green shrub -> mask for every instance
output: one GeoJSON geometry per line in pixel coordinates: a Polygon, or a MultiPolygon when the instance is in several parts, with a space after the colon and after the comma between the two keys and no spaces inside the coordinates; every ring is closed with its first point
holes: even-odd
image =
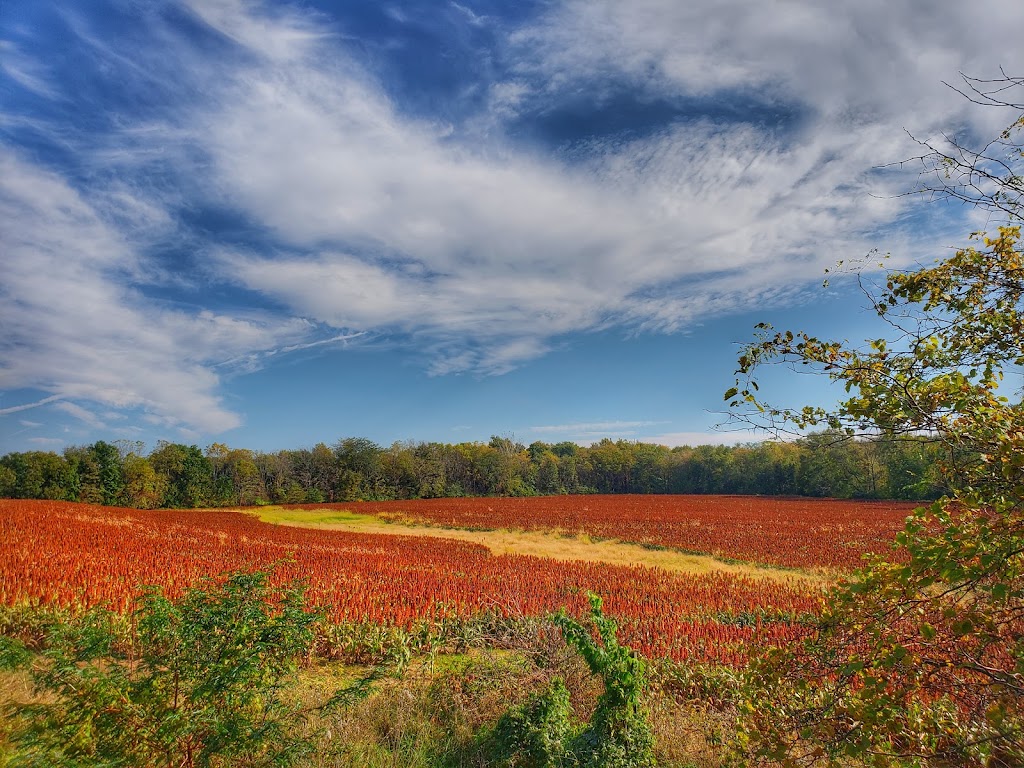
{"type": "Polygon", "coordinates": [[[570,719],[571,710],[569,692],[561,678],[554,678],[545,692],[530,698],[525,704],[514,707],[504,714],[497,724],[491,737],[494,755],[499,764],[521,768],[557,768],[564,765],[569,739],[572,729],[570,719]]]}
{"type": "Polygon", "coordinates": [[[644,768],[654,765],[653,748],[653,735],[647,713],[640,699],[647,682],[647,663],[629,647],[618,644],[616,633],[617,627],[615,620],[603,615],[601,597],[590,594],[591,620],[598,637],[596,641],[590,629],[562,613],[554,618],[567,643],[581,654],[593,674],[601,677],[605,687],[590,721],[573,743],[571,750],[576,764],[588,768],[644,768]]]}
{"type": "Polygon", "coordinates": [[[602,679],[604,688],[589,722],[574,728],[570,719],[569,694],[560,678],[554,679],[547,690],[507,712],[498,723],[492,735],[495,757],[505,765],[526,768],[648,768],[654,765],[654,739],[648,716],[641,699],[647,680],[647,663],[631,649],[618,643],[616,621],[603,615],[601,597],[590,595],[592,630],[563,613],[553,617],[566,643],[580,654],[592,673],[602,679]]]}
{"type": "Polygon", "coordinates": [[[311,643],[318,615],[305,609],[303,590],[297,585],[271,590],[266,573],[235,573],[221,583],[208,581],[172,601],[151,587],[141,597],[126,640],[118,629],[120,618],[105,610],[93,610],[53,629],[32,673],[43,702],[11,708],[17,725],[13,740],[19,749],[12,766],[172,766],[183,768],[210,766],[220,756],[239,766],[290,765],[308,751],[307,744],[293,735],[301,713],[279,695],[311,643]]]}

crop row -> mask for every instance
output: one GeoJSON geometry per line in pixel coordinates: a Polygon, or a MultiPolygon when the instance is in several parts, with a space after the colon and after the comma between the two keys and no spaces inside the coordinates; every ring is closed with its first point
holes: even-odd
{"type": "Polygon", "coordinates": [[[722,575],[680,576],[660,570],[510,555],[494,556],[482,546],[454,540],[313,530],[270,525],[236,512],[138,511],[61,502],[0,500],[0,603],[52,604],[80,609],[102,603],[127,611],[141,584],[158,584],[174,595],[205,576],[241,569],[266,568],[277,562],[278,578],[305,578],[311,601],[324,607],[334,622],[363,622],[404,627],[435,616],[469,617],[489,610],[506,616],[546,614],[562,607],[579,616],[585,612],[587,591],[603,595],[607,611],[619,619],[624,640],[649,655],[740,664],[751,644],[790,642],[805,632],[798,618],[819,611],[820,593],[797,583],[722,575]]]}
{"type": "Polygon", "coordinates": [[[585,495],[514,498],[473,498],[378,502],[354,502],[318,506],[454,528],[551,530],[712,554],[717,556],[785,567],[851,569],[860,565],[864,554],[886,552],[915,505],[907,502],[852,501],[745,496],[585,495]]]}

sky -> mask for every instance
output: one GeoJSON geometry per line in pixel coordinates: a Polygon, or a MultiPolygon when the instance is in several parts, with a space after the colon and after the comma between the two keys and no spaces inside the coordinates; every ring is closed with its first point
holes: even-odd
{"type": "MultiPolygon", "coordinates": [[[[827,268],[881,251],[895,267],[930,262],[989,224],[976,211],[912,194],[919,166],[891,164],[920,154],[916,140],[992,138],[1014,116],[971,104],[946,84],[1020,69],[1024,52],[999,38],[1024,27],[1024,4],[1016,0],[689,0],[623,0],[284,3],[201,0],[174,2],[5,0],[0,8],[0,451],[53,450],[103,440],[169,441],[278,450],[362,435],[376,441],[486,441],[494,434],[532,441],[627,439],[670,445],[749,442],[757,434],[718,429],[739,350],[759,321],[857,341],[876,331],[862,295],[847,279],[821,286],[827,268]]],[[[820,379],[774,370],[766,377],[781,404],[831,403],[839,394],[820,379]]]]}

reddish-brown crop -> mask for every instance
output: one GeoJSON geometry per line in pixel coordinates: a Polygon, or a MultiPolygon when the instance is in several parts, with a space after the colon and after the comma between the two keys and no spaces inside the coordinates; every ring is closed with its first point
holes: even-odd
{"type": "Polygon", "coordinates": [[[476,498],[378,502],[354,502],[322,506],[440,525],[465,528],[554,529],[594,537],[665,546],[758,563],[789,567],[820,567],[850,569],[860,565],[863,554],[885,552],[916,505],[904,502],[851,501],[742,496],[595,495],[516,498],[476,498]]]}
{"type": "Polygon", "coordinates": [[[789,642],[803,635],[803,627],[792,619],[818,610],[821,596],[812,587],[728,575],[682,576],[655,569],[580,562],[564,562],[525,556],[493,556],[482,546],[454,540],[313,530],[269,525],[240,513],[220,511],[140,511],[47,501],[0,501],[0,602],[9,605],[25,603],[83,607],[105,602],[120,610],[127,609],[140,584],[159,584],[175,595],[201,577],[238,569],[263,568],[287,558],[278,571],[279,578],[307,578],[311,600],[326,607],[331,619],[408,626],[418,620],[441,615],[466,617],[489,609],[504,614],[540,615],[564,606],[577,615],[585,612],[587,591],[602,594],[607,611],[621,621],[623,640],[648,655],[740,664],[750,647],[768,642],[789,642]]]}

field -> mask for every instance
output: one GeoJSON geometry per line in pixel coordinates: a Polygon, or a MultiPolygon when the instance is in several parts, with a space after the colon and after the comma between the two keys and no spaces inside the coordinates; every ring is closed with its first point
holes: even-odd
{"type": "Polygon", "coordinates": [[[342,510],[394,520],[452,528],[551,531],[665,547],[760,564],[794,568],[852,569],[860,565],[863,554],[885,552],[915,505],[911,503],[746,496],[592,495],[486,499],[472,498],[382,502],[355,502],[317,506],[317,510],[342,510]]]}
{"type": "Polygon", "coordinates": [[[607,611],[620,621],[622,639],[648,656],[741,665],[754,645],[791,642],[805,633],[805,618],[819,610],[823,578],[778,568],[834,569],[854,566],[864,550],[880,550],[899,528],[909,505],[728,497],[584,497],[473,499],[333,505],[312,509],[264,510],[264,514],[290,525],[274,525],[239,511],[141,511],[48,501],[0,501],[0,602],[80,608],[105,603],[126,611],[141,584],[160,584],[173,596],[203,577],[231,570],[276,567],[278,579],[308,579],[310,600],[325,607],[330,620],[340,625],[384,625],[408,631],[488,613],[503,617],[543,615],[563,607],[577,615],[585,611],[587,591],[601,594],[607,611]],[[592,542],[597,537],[644,545],[625,545],[632,553],[650,552],[652,562],[691,557],[694,569],[616,564],[600,554],[611,542],[592,542]],[[557,550],[559,541],[571,543],[571,558],[515,554],[518,531],[532,532],[557,550]],[[466,536],[486,535],[483,529],[503,534],[506,547],[501,555],[466,536]],[[768,570],[685,554],[694,552],[776,566],[768,570]]]}

